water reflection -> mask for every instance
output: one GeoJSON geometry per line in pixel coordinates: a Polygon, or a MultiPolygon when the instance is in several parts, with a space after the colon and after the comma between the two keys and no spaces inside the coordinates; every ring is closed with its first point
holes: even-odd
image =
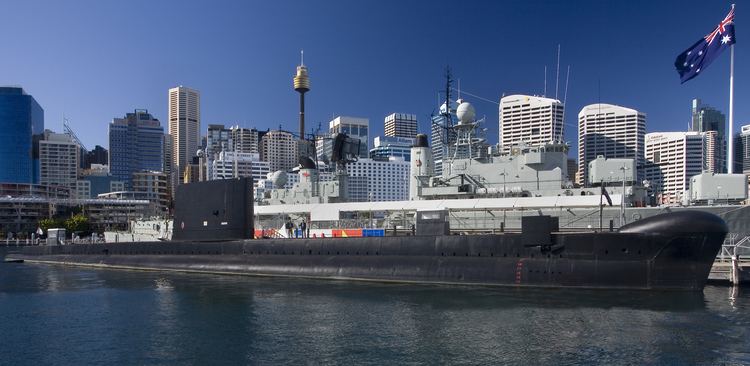
{"type": "Polygon", "coordinates": [[[229,363],[233,364],[334,363],[456,363],[577,364],[662,363],[673,364],[750,362],[744,350],[750,349],[749,295],[731,288],[710,286],[701,294],[677,292],[605,291],[428,286],[179,274],[174,273],[98,270],[80,268],[18,264],[0,266],[0,307],[12,310],[0,314],[0,324],[16,331],[16,336],[0,344],[0,352],[11,355],[9,363],[36,363],[54,360],[59,363],[196,364],[229,363]],[[44,345],[31,347],[32,339],[45,339],[44,345]]]}

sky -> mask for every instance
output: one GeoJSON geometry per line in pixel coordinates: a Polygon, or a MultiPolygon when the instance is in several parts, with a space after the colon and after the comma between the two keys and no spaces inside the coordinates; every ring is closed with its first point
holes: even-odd
{"type": "MultiPolygon", "coordinates": [[[[4,0],[0,16],[0,85],[21,85],[45,109],[45,127],[61,132],[63,115],[87,148],[108,145],[108,123],[136,109],[147,109],[166,126],[168,89],[181,84],[201,91],[202,135],[210,123],[297,131],[298,97],[291,84],[303,48],[312,88],[306,96],[306,127],[326,129],[331,118],[341,115],[370,118],[371,137],[382,134],[384,117],[393,112],[417,114],[420,132],[429,132],[430,115],[437,112],[447,64],[460,84],[464,99],[474,104],[478,116],[484,116],[489,142],[498,142],[498,102],[503,94],[544,94],[544,70],[547,66],[547,96],[555,97],[557,46],[561,49],[557,98],[566,102],[565,137],[574,152],[577,141],[576,116],[584,105],[601,102],[634,108],[646,114],[647,132],[687,130],[692,97],[729,114],[729,51],[724,54],[696,78],[681,85],[673,64],[676,56],[715,28],[729,10],[731,1],[425,1],[410,0],[346,1],[222,1],[140,1],[70,1],[4,0]],[[566,72],[570,65],[570,76],[565,96],[566,72]]],[[[739,4],[736,9],[735,86],[735,131],[750,121],[750,25],[743,26],[750,4],[739,4]]]]}

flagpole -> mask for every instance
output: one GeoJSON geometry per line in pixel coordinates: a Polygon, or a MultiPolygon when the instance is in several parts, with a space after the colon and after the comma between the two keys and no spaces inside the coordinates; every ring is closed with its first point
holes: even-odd
{"type": "Polygon", "coordinates": [[[734,43],[730,47],[730,75],[729,108],[729,130],[728,153],[728,163],[727,161],[728,169],[728,173],[733,174],[734,163],[734,159],[733,142],[734,136],[733,132],[734,116],[733,110],[734,104],[733,98],[734,84],[734,43]]]}

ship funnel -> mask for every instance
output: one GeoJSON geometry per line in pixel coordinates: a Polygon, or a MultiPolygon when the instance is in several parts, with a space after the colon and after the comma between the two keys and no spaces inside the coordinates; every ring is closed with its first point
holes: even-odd
{"type": "Polygon", "coordinates": [[[427,135],[423,134],[419,134],[416,136],[415,143],[411,149],[410,179],[409,182],[409,200],[420,200],[421,188],[427,185],[430,178],[433,174],[433,163],[432,152],[428,145],[427,135]]]}

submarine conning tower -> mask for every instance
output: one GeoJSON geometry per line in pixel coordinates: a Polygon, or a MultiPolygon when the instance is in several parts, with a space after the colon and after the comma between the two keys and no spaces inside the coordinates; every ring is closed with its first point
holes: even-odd
{"type": "Polygon", "coordinates": [[[421,187],[427,185],[429,180],[433,175],[433,163],[432,152],[428,145],[427,135],[423,134],[417,134],[414,145],[411,148],[411,159],[409,185],[409,200],[420,200],[421,187]]]}

